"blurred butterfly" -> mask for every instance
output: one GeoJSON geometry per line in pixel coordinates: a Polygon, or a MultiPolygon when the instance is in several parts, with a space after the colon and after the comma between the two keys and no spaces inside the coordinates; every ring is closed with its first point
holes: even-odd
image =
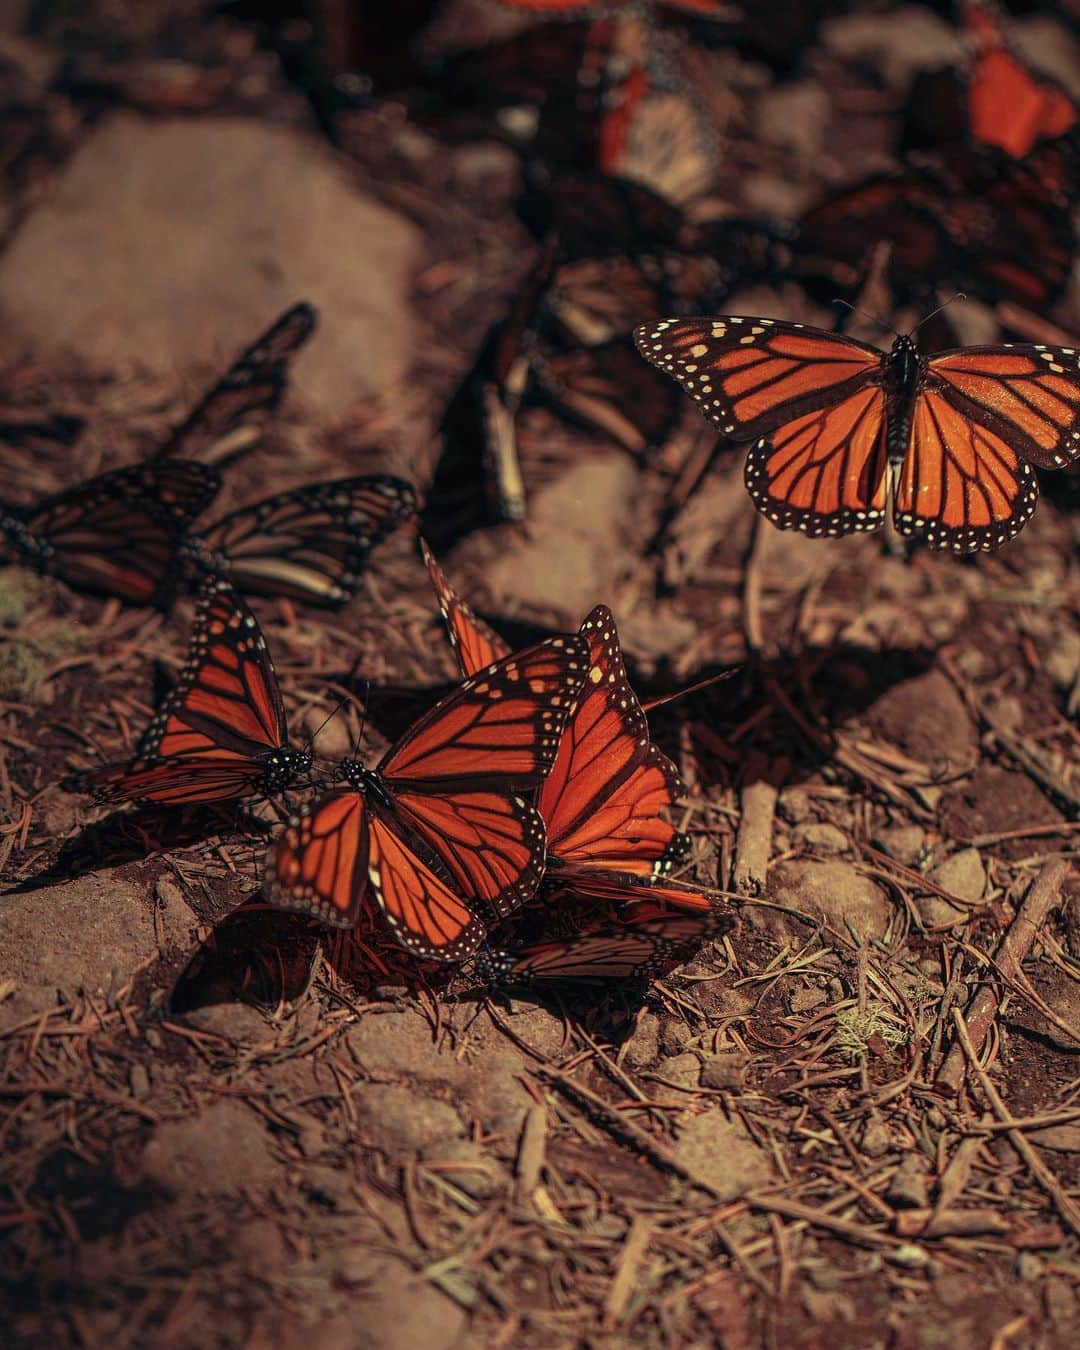
{"type": "Polygon", "coordinates": [[[542,166],[534,164],[526,168],[526,189],[515,205],[520,219],[540,239],[554,232],[562,260],[621,256],[636,257],[677,246],[685,223],[681,210],[644,184],[587,170],[561,170],[553,176],[542,166]]]}
{"type": "Polygon", "coordinates": [[[190,523],[207,507],[220,488],[220,476],[213,466],[181,460],[168,460],[157,463],[144,463],[106,473],[47,498],[31,511],[0,503],[0,562],[31,567],[44,575],[58,577],[75,588],[144,605],[166,605],[174,594],[177,560],[190,523]]]}
{"type": "Polygon", "coordinates": [[[152,455],[151,460],[179,457],[220,465],[235,459],[258,445],[265,422],[276,409],[287,387],[290,360],[314,333],[318,316],[315,307],[302,301],[285,311],[266,331],[249,346],[152,455]]]}
{"type": "Polygon", "coordinates": [[[476,961],[477,976],[485,983],[522,984],[549,981],[643,980],[659,976],[688,961],[703,944],[721,937],[736,925],[732,912],[713,904],[691,904],[684,908],[672,903],[642,899],[624,903],[613,918],[586,924],[569,936],[528,942],[508,951],[483,952],[476,961]]]}
{"type": "Polygon", "coordinates": [[[1002,12],[989,0],[967,0],[959,6],[971,54],[968,68],[961,72],[949,68],[921,73],[913,83],[905,119],[903,148],[924,147],[937,149],[951,142],[965,142],[984,147],[993,147],[1017,159],[1024,159],[1040,142],[1063,136],[1077,126],[1078,110],[1074,100],[1058,82],[1031,69],[1010,45],[1002,26],[1002,12]]]}
{"type": "Polygon", "coordinates": [[[889,275],[900,293],[918,299],[932,293],[938,285],[959,285],[992,303],[1008,297],[1030,305],[1046,305],[1062,293],[1070,275],[1075,236],[1071,215],[1060,198],[1067,171],[1050,146],[1035,161],[986,162],[955,154],[945,163],[910,163],[898,174],[874,176],[826,198],[802,216],[793,245],[792,273],[810,284],[819,279],[818,293],[831,300],[837,289],[852,291],[861,284],[863,263],[877,241],[885,239],[893,244],[889,275]]]}
{"type": "Polygon", "coordinates": [[[554,269],[555,247],[553,238],[547,239],[514,296],[507,314],[496,322],[488,332],[473,365],[448,404],[440,426],[444,445],[421,518],[424,530],[445,544],[488,520],[517,522],[525,516],[526,498],[517,451],[515,420],[526,390],[542,303],[554,269]]]}
{"type": "Polygon", "coordinates": [[[244,593],[270,597],[283,597],[329,608],[341,607],[355,592],[372,549],[416,512],[416,491],[404,480],[386,475],[369,475],[310,485],[282,493],[233,512],[187,540],[184,546],[185,561],[198,574],[224,577],[244,593]]]}
{"type": "Polygon", "coordinates": [[[1039,490],[1033,466],[1058,469],[1080,457],[1080,357],[1075,349],[1016,344],[961,348],[923,357],[910,336],[898,336],[888,354],[859,341],[798,324],[767,319],[725,316],[668,320],[640,328],[635,336],[642,356],[676,379],[726,437],[749,448],[744,478],[753,502],[775,524],[817,536],[878,529],[884,522],[890,493],[894,523],[901,534],[919,536],[928,546],[960,553],[998,548],[1019,531],[1034,512],[1039,490]]]}
{"type": "Polygon", "coordinates": [[[629,338],[621,338],[593,347],[579,347],[571,351],[538,354],[531,365],[534,387],[552,408],[589,429],[610,437],[630,453],[640,456],[664,445],[677,423],[681,410],[677,392],[668,381],[638,378],[641,370],[629,338]]]}
{"type": "Polygon", "coordinates": [[[562,15],[594,10],[609,12],[621,9],[643,11],[659,9],[691,17],[729,19],[735,11],[725,0],[499,0],[507,8],[533,12],[562,15]]]}
{"type": "MultiPolygon", "coordinates": [[[[613,616],[603,605],[595,607],[581,626],[580,635],[589,645],[589,675],[567,722],[553,766],[536,800],[546,826],[549,879],[581,895],[603,900],[635,899],[644,885],[654,901],[710,907],[720,902],[719,895],[689,883],[672,881],[661,875],[671,861],[685,853],[688,842],[664,816],[686,791],[676,767],[650,740],[646,716],[627,678],[613,616]]],[[[421,541],[424,557],[460,669],[466,675],[480,663],[503,654],[507,645],[459,598],[427,546],[421,541]]]]}
{"type": "Polygon", "coordinates": [[[575,636],[553,638],[488,666],[441,701],[389,749],[374,772],[349,759],[340,768],[348,787],[334,791],[290,821],[267,861],[266,895],[276,905],[311,913],[336,928],[355,926],[367,894],[372,893],[398,941],[420,958],[460,961],[475,950],[486,930],[468,902],[477,899],[500,915],[516,909],[535,892],[543,873],[545,840],[542,817],[521,794],[534,791],[552,767],[565,721],[587,674],[587,644],[575,636]]]}
{"type": "Polygon", "coordinates": [[[134,761],[74,775],[64,786],[93,793],[101,801],[111,803],[131,802],[181,805],[283,793],[311,770],[312,754],[289,745],[285,711],[274,667],[258,623],[241,598],[222,580],[208,582],[200,591],[187,660],[178,680],[142,736],[134,761]]]}

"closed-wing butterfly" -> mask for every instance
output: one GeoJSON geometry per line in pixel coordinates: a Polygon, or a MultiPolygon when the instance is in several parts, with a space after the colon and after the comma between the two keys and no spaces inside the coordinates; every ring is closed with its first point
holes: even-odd
{"type": "Polygon", "coordinates": [[[719,938],[735,926],[734,914],[711,903],[680,905],[643,899],[624,902],[613,918],[585,924],[569,936],[528,942],[510,951],[484,951],[477,960],[477,975],[483,982],[528,984],[546,981],[638,980],[652,978],[686,962],[704,943],[719,938]]]}
{"type": "Polygon", "coordinates": [[[178,457],[219,465],[236,459],[259,443],[266,420],[276,409],[287,387],[290,361],[315,330],[318,317],[316,309],[304,301],[289,308],[238,357],[223,377],[202,397],[188,416],[181,422],[151,456],[154,460],[178,457]]]}
{"type": "Polygon", "coordinates": [[[275,795],[288,789],[311,769],[311,753],[290,746],[283,700],[265,640],[251,611],[227,583],[213,579],[200,590],[187,661],[180,676],[141,738],[135,759],[131,763],[108,766],[73,777],[71,786],[91,792],[100,800],[112,803],[125,802],[183,804],[275,795]]]}
{"type": "Polygon", "coordinates": [[[198,574],[223,576],[245,593],[271,597],[284,597],[330,608],[342,606],[355,591],[372,549],[416,512],[416,492],[408,482],[390,475],[369,475],[310,485],[282,493],[233,512],[186,540],[185,559],[198,574]]]}
{"type": "Polygon", "coordinates": [[[918,537],[931,547],[962,553],[997,548],[1015,535],[1033,513],[1039,492],[1034,467],[1061,468],[1080,456],[1080,355],[1074,348],[1015,344],[962,348],[922,356],[910,336],[898,336],[887,354],[856,340],[790,322],[727,316],[667,320],[640,328],[635,336],[642,356],[678,380],[708,418],[735,443],[749,446],[744,480],[755,505],[776,525],[819,536],[878,529],[884,522],[891,492],[893,521],[901,533],[918,537]]]}
{"type": "MultiPolygon", "coordinates": [[[[663,815],[686,791],[675,765],[650,740],[645,714],[627,679],[613,616],[605,606],[596,606],[579,630],[589,647],[589,673],[564,730],[554,763],[537,796],[537,804],[546,826],[549,879],[579,895],[604,900],[639,898],[644,887],[653,902],[712,909],[720,898],[707,889],[658,875],[673,859],[685,852],[687,841],[663,815]]],[[[460,668],[466,674],[474,665],[506,650],[504,642],[459,598],[425,544],[424,556],[460,668]]]]}
{"type": "Polygon", "coordinates": [[[587,646],[578,636],[554,637],[490,665],[444,698],[391,747],[373,772],[350,760],[340,766],[346,783],[291,820],[268,859],[266,895],[274,904],[314,914],[336,928],[354,926],[368,894],[373,895],[397,940],[416,955],[433,960],[461,961],[476,949],[486,929],[469,902],[479,901],[499,915],[507,914],[530,898],[542,880],[546,837],[540,813],[521,794],[534,792],[552,766],[566,719],[587,675],[587,646]],[[428,861],[433,853],[443,874],[428,861]]]}

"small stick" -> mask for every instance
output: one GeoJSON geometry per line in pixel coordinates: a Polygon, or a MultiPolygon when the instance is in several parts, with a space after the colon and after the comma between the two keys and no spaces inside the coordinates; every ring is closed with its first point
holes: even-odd
{"type": "MultiPolygon", "coordinates": [[[[1017,980],[1023,960],[1028,956],[1038,932],[1052,910],[1060,903],[1069,865],[1065,858],[1051,858],[1042,868],[995,952],[994,964],[1006,980],[1017,980]]],[[[983,983],[969,1004],[966,1021],[970,1025],[972,1042],[976,1055],[981,1049],[1000,1005],[1001,992],[991,984],[983,983]]],[[[964,1051],[959,1043],[954,1043],[935,1081],[936,1091],[955,1097],[961,1090],[966,1073],[964,1051]]]]}
{"type": "Polygon", "coordinates": [[[522,1128],[516,1164],[516,1198],[521,1205],[531,1202],[535,1189],[539,1184],[545,1157],[547,1129],[547,1107],[538,1103],[529,1109],[522,1128]]]}
{"type": "Polygon", "coordinates": [[[1011,1143],[1037,1181],[1051,1199],[1063,1220],[1076,1235],[1080,1235],[1080,1210],[1064,1191],[1053,1174],[1046,1166],[1020,1129],[1013,1128],[1012,1117],[986,1071],[979,1062],[977,1052],[972,1043],[963,1015],[957,1008],[954,1013],[958,1039],[994,1113],[1002,1123],[1009,1127],[1006,1132],[1011,1143]]]}
{"type": "Polygon", "coordinates": [[[756,896],[763,894],[771,851],[772,835],[778,788],[769,778],[779,778],[780,774],[768,774],[766,760],[756,753],[748,761],[746,779],[740,793],[740,820],[735,847],[734,888],[742,895],[756,896]]]}

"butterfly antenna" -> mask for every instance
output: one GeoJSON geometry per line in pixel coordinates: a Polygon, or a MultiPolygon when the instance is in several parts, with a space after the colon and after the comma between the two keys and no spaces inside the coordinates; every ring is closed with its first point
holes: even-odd
{"type": "Polygon", "coordinates": [[[894,328],[885,320],[873,313],[856,306],[845,300],[835,297],[832,304],[842,305],[854,313],[870,320],[885,330],[899,336],[894,328]]]}
{"type": "Polygon", "coordinates": [[[360,750],[366,726],[368,701],[370,692],[371,682],[369,678],[364,680],[363,709],[360,724],[353,750],[352,758],[359,758],[360,750]]]}
{"type": "Polygon", "coordinates": [[[933,311],[929,314],[923,317],[908,336],[913,336],[926,323],[945,309],[955,301],[967,299],[966,293],[956,292],[947,300],[940,305],[933,311]]]}

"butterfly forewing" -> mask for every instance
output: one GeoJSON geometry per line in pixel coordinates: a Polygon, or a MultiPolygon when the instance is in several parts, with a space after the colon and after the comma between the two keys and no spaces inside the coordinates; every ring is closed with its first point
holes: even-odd
{"type": "Polygon", "coordinates": [[[938,387],[953,406],[1013,446],[1025,459],[1043,468],[1060,468],[1080,458],[1080,353],[1074,348],[1011,344],[998,347],[972,347],[943,352],[927,359],[928,387],[938,387]]]}
{"type": "Polygon", "coordinates": [[[421,539],[421,550],[461,673],[467,679],[510,654],[509,645],[502,639],[462,601],[453,588],[425,541],[421,539]]]}
{"type": "Polygon", "coordinates": [[[232,513],[198,535],[191,555],[197,567],[229,578],[238,589],[257,595],[285,597],[334,608],[345,603],[355,591],[371,550],[416,511],[416,495],[410,484],[398,478],[380,475],[351,478],[293,490],[232,513]]]}
{"type": "Polygon", "coordinates": [[[260,439],[262,425],[279,404],[287,384],[289,361],[315,330],[318,312],[310,305],[301,302],[283,313],[238,359],[154,454],[155,459],[183,456],[211,463],[224,463],[254,447],[260,439]]]}
{"type": "Polygon", "coordinates": [[[872,382],[882,381],[883,354],[865,344],[797,324],[756,318],[725,317],[670,319],[638,328],[634,336],[639,350],[646,359],[676,379],[699,405],[703,413],[726,434],[739,442],[758,439],[795,418],[818,410],[872,382]]]}
{"type": "Polygon", "coordinates": [[[588,645],[576,635],[550,638],[522,652],[511,654],[468,680],[421,719],[392,747],[378,768],[382,778],[392,791],[430,792],[484,790],[525,791],[539,786],[553,764],[564,725],[588,672],[588,645]]]}
{"type": "Polygon", "coordinates": [[[329,794],[291,819],[268,854],[264,887],[267,900],[280,907],[312,914],[333,927],[348,928],[357,924],[368,882],[369,833],[367,804],[360,793],[344,790],[329,794]]]}

